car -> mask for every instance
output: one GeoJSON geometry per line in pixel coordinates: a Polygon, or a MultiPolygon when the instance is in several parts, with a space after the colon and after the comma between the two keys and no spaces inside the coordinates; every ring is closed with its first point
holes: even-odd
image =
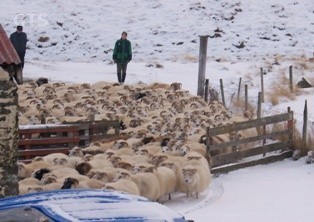
{"type": "Polygon", "coordinates": [[[67,190],[59,190],[33,193],[0,199],[0,221],[16,221],[31,222],[36,221],[45,222],[56,221],[60,222],[85,221],[93,222],[108,221],[138,222],[143,221],[169,221],[182,222],[186,221],[182,215],[159,203],[151,201],[143,197],[128,194],[123,192],[108,190],[71,189],[67,190]]]}

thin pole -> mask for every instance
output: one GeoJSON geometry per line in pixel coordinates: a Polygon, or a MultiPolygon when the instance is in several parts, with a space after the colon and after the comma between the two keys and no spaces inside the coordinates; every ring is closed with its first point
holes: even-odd
{"type": "Polygon", "coordinates": [[[208,36],[200,36],[200,40],[199,59],[199,65],[198,80],[198,84],[197,95],[201,96],[202,98],[204,95],[204,88],[205,78],[206,66],[206,62],[207,48],[208,36]]]}
{"type": "Polygon", "coordinates": [[[263,68],[260,68],[261,82],[261,100],[262,104],[264,101],[264,83],[263,74],[264,76],[263,72],[263,68]]]}
{"type": "Polygon", "coordinates": [[[246,83],[245,85],[245,111],[249,110],[248,109],[248,87],[246,83]]]}
{"type": "Polygon", "coordinates": [[[293,93],[294,92],[293,85],[293,75],[292,68],[294,67],[290,66],[289,67],[289,78],[290,92],[293,93]]]}
{"type": "Polygon", "coordinates": [[[225,102],[224,89],[223,85],[223,81],[224,80],[220,79],[220,84],[221,92],[222,102],[224,106],[226,106],[225,102]]]}

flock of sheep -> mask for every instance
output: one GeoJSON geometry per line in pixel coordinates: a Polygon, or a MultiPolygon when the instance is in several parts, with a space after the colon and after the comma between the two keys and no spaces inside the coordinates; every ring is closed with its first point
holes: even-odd
{"type": "MultiPolygon", "coordinates": [[[[104,82],[100,82],[93,84],[77,84],[51,83],[38,86],[34,81],[19,86],[19,125],[27,125],[40,124],[43,118],[47,124],[56,124],[87,120],[90,115],[94,115],[96,120],[106,119],[111,120],[120,119],[121,135],[117,139],[96,141],[84,148],[74,147],[67,155],[59,153],[34,158],[31,163],[18,163],[19,170],[18,175],[21,179],[19,183],[20,194],[45,190],[77,188],[110,189],[122,191],[143,196],[155,201],[163,201],[166,197],[171,198],[171,192],[182,192],[195,198],[210,185],[211,175],[208,163],[205,157],[206,150],[204,137],[207,127],[213,127],[248,120],[239,116],[234,116],[219,102],[206,103],[201,97],[191,95],[188,91],[181,89],[181,83],[166,84],[162,83],[123,85],[104,82]]],[[[229,142],[231,138],[228,133],[211,138],[213,143],[229,142]]],[[[248,137],[258,135],[254,128],[240,132],[235,136],[248,137]]],[[[232,147],[222,150],[215,151],[219,154],[232,151],[232,147]]]]}

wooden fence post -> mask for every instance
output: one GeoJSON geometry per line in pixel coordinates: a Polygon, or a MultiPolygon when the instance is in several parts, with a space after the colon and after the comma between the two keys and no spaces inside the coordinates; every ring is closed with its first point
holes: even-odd
{"type": "Polygon", "coordinates": [[[261,80],[261,102],[264,103],[264,81],[263,77],[264,73],[263,72],[263,68],[260,68],[261,80]]]}
{"type": "Polygon", "coordinates": [[[199,65],[198,80],[198,84],[197,95],[201,96],[202,98],[204,95],[204,86],[205,80],[206,64],[207,48],[208,36],[200,36],[200,40],[199,59],[199,65]]]}
{"type": "Polygon", "coordinates": [[[293,93],[294,92],[293,83],[293,77],[292,66],[289,66],[289,78],[290,92],[293,93]]]}
{"type": "MultiPolygon", "coordinates": [[[[287,126],[289,130],[289,134],[288,138],[290,139],[289,144],[290,142],[290,147],[288,148],[292,149],[293,147],[294,141],[293,143],[294,139],[294,123],[293,116],[292,117],[289,121],[288,119],[287,126]]],[[[288,113],[292,115],[293,115],[293,113],[291,110],[291,107],[288,107],[287,110],[288,113]]]]}
{"type": "Polygon", "coordinates": [[[304,150],[307,150],[307,131],[308,115],[307,104],[307,100],[305,100],[304,113],[303,120],[303,124],[302,139],[302,147],[304,147],[304,150]]]}
{"type": "Polygon", "coordinates": [[[225,102],[224,89],[223,85],[223,81],[224,80],[220,79],[220,86],[221,92],[222,102],[224,106],[226,106],[225,102]]]}
{"type": "Polygon", "coordinates": [[[209,166],[209,168],[211,167],[211,163],[210,150],[210,140],[209,135],[210,131],[209,133],[210,128],[208,127],[206,127],[206,158],[208,162],[209,166]]]}
{"type": "MultiPolygon", "coordinates": [[[[262,102],[261,103],[262,96],[261,92],[258,92],[258,97],[257,112],[257,119],[260,119],[261,118],[262,102]]],[[[262,131],[261,133],[261,127],[259,127],[257,128],[258,134],[259,135],[261,135],[262,131]]]]}
{"type": "Polygon", "coordinates": [[[239,106],[240,93],[241,87],[241,83],[242,79],[240,76],[239,81],[238,89],[237,102],[237,106],[239,106]]]}
{"type": "Polygon", "coordinates": [[[209,79],[206,79],[205,82],[205,99],[204,97],[205,101],[206,102],[208,103],[209,97],[208,99],[209,89],[209,79]]]}
{"type": "Polygon", "coordinates": [[[246,83],[245,85],[245,111],[249,110],[248,109],[248,87],[246,83]]]}

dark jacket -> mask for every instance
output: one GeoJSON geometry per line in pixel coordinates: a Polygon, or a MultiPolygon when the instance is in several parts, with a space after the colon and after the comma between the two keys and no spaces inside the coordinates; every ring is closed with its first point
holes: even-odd
{"type": "Polygon", "coordinates": [[[132,54],[131,43],[130,41],[126,39],[124,41],[122,38],[116,41],[113,53],[113,60],[118,63],[128,62],[132,60],[132,54]]]}
{"type": "Polygon", "coordinates": [[[25,56],[26,48],[27,37],[26,33],[22,32],[21,33],[15,32],[10,35],[10,40],[12,43],[17,53],[20,57],[24,57],[25,56]]]}

